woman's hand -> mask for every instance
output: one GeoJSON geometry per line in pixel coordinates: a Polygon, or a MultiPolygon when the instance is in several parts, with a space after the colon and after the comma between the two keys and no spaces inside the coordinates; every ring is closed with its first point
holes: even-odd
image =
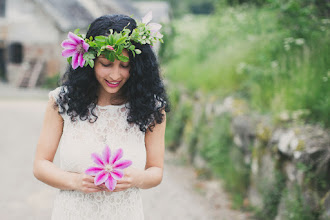
{"type": "MultiPolygon", "coordinates": [[[[115,189],[112,191],[115,192],[123,191],[125,190],[132,187],[139,187],[139,185],[143,179],[143,170],[138,169],[133,167],[129,167],[125,169],[124,170],[124,176],[120,179],[118,180],[115,189]]],[[[109,191],[111,190],[106,190],[109,191]]]]}
{"type": "Polygon", "coordinates": [[[103,191],[107,190],[106,186],[103,184],[96,186],[94,183],[94,177],[83,173],[78,174],[78,172],[74,178],[74,189],[85,193],[90,193],[103,191]]]}

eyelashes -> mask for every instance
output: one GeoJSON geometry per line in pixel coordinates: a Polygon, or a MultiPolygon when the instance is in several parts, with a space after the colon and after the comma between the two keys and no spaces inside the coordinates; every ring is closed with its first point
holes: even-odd
{"type": "MultiPolygon", "coordinates": [[[[101,65],[105,67],[109,67],[113,65],[113,63],[107,64],[101,63],[101,65]]],[[[129,65],[119,65],[124,68],[129,68],[129,65]]]]}

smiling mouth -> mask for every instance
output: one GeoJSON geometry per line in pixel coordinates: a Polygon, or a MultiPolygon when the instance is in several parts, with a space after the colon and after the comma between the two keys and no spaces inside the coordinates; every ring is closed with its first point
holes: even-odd
{"type": "Polygon", "coordinates": [[[110,82],[106,80],[105,80],[107,85],[109,85],[107,86],[113,88],[118,87],[121,81],[117,82],[119,81],[115,82],[110,82]]]}
{"type": "Polygon", "coordinates": [[[110,82],[106,80],[107,83],[114,85],[117,85],[122,81],[118,81],[110,82]]]}

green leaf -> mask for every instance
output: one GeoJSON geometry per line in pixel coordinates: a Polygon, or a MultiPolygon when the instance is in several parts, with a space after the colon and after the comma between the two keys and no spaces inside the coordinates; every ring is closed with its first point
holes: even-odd
{"type": "Polygon", "coordinates": [[[132,51],[136,48],[135,47],[134,45],[131,45],[128,49],[132,51]]]}
{"type": "Polygon", "coordinates": [[[116,42],[117,45],[119,45],[125,42],[127,38],[126,37],[123,37],[119,38],[116,42]]]}
{"type": "Polygon", "coordinates": [[[92,60],[96,57],[95,56],[93,53],[87,52],[85,54],[84,52],[83,58],[86,60],[92,60]]]}
{"type": "Polygon", "coordinates": [[[79,33],[80,29],[75,29],[74,32],[74,34],[78,35],[77,34],[79,33]]]}
{"type": "Polygon", "coordinates": [[[115,56],[113,52],[109,52],[106,56],[106,58],[112,62],[114,62],[115,58],[115,56]]]}
{"type": "Polygon", "coordinates": [[[70,65],[72,62],[72,57],[68,57],[67,60],[70,65]]]}
{"type": "Polygon", "coordinates": [[[114,37],[113,35],[109,35],[109,43],[110,45],[114,45],[114,40],[115,42],[114,37]]]}
{"type": "Polygon", "coordinates": [[[125,62],[128,62],[129,61],[129,57],[127,57],[123,55],[118,55],[118,60],[125,62]]]}
{"type": "Polygon", "coordinates": [[[117,55],[120,55],[122,53],[123,47],[124,46],[120,45],[119,44],[118,49],[116,52],[117,55]]]}
{"type": "Polygon", "coordinates": [[[141,50],[137,49],[135,49],[135,53],[137,54],[141,54],[143,52],[141,50]]]}
{"type": "Polygon", "coordinates": [[[90,60],[88,63],[92,69],[94,66],[94,60],[90,60]]]}
{"type": "Polygon", "coordinates": [[[106,42],[106,37],[104,36],[96,36],[95,39],[96,41],[101,42],[106,42]]]}

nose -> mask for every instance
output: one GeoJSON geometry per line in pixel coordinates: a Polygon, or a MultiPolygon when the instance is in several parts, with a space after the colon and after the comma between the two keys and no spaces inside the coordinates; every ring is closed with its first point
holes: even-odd
{"type": "Polygon", "coordinates": [[[121,76],[120,71],[120,69],[118,64],[114,63],[113,68],[111,68],[110,73],[110,78],[114,81],[120,81],[120,74],[121,76]]]}

